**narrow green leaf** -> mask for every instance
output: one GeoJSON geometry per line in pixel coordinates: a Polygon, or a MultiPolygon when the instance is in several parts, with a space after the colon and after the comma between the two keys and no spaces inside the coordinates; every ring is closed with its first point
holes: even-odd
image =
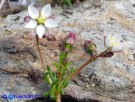
{"type": "Polygon", "coordinates": [[[51,84],[51,88],[53,88],[58,82],[58,80],[56,80],[51,84]]]}
{"type": "Polygon", "coordinates": [[[59,68],[59,63],[55,62],[53,64],[58,70],[59,68]]]}
{"type": "Polygon", "coordinates": [[[61,52],[59,60],[60,60],[60,64],[62,64],[65,58],[66,60],[68,53],[66,52],[61,52]]]}
{"type": "Polygon", "coordinates": [[[50,72],[51,72],[51,70],[50,66],[47,65],[47,71],[50,72]]]}
{"type": "Polygon", "coordinates": [[[50,91],[46,92],[45,91],[43,95],[45,96],[49,96],[50,95],[50,91]]]}
{"type": "Polygon", "coordinates": [[[56,74],[57,73],[52,72],[51,74],[50,72],[50,77],[53,83],[56,79],[57,79],[56,74]]]}
{"type": "Polygon", "coordinates": [[[46,72],[44,76],[44,80],[48,83],[49,83],[49,80],[47,76],[48,76],[50,72],[46,72]]]}
{"type": "Polygon", "coordinates": [[[53,77],[53,73],[50,73],[50,77],[52,81],[55,81],[55,77],[53,77]]]}
{"type": "Polygon", "coordinates": [[[55,99],[56,98],[55,95],[55,90],[53,88],[50,93],[50,95],[51,99],[55,99]]]}
{"type": "Polygon", "coordinates": [[[57,74],[53,72],[52,74],[55,79],[57,78],[56,75],[57,74]]]}
{"type": "Polygon", "coordinates": [[[60,55],[60,58],[59,58],[61,65],[64,59],[64,53],[63,51],[60,55]]]}
{"type": "Polygon", "coordinates": [[[75,68],[73,67],[71,68],[70,69],[70,73],[72,74],[75,70],[75,68]]]}
{"type": "Polygon", "coordinates": [[[63,3],[67,5],[71,5],[72,4],[71,0],[64,0],[63,3]]]}
{"type": "Polygon", "coordinates": [[[67,86],[69,82],[66,78],[65,80],[63,80],[61,84],[63,88],[67,87],[67,86]]]}
{"type": "Polygon", "coordinates": [[[55,86],[55,88],[58,92],[60,87],[59,85],[58,82],[55,86]]]}

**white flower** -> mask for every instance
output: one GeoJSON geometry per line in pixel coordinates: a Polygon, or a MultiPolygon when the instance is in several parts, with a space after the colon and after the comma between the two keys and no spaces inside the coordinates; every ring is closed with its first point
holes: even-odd
{"type": "Polygon", "coordinates": [[[111,51],[122,51],[124,46],[124,42],[121,42],[121,41],[120,37],[113,34],[108,34],[110,35],[105,36],[105,47],[106,47],[110,49],[111,47],[111,51]]]}
{"type": "Polygon", "coordinates": [[[42,8],[40,12],[39,11],[38,9],[31,5],[28,6],[28,12],[31,18],[31,20],[25,25],[25,29],[26,28],[36,29],[36,35],[37,33],[39,37],[42,38],[42,37],[45,33],[46,29],[45,31],[46,28],[44,27],[50,28],[57,27],[58,26],[57,22],[53,19],[49,18],[49,17],[51,14],[51,6],[52,5],[48,4],[46,5],[42,8]]]}

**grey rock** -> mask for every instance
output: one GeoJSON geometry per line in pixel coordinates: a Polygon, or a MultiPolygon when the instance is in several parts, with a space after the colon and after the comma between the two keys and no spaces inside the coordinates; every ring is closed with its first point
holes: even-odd
{"type": "MultiPolygon", "coordinates": [[[[66,14],[67,16],[63,15],[63,10],[59,7],[55,7],[53,10],[54,15],[56,15],[56,18],[59,23],[60,24],[58,28],[51,29],[50,33],[55,33],[62,36],[67,32],[71,31],[77,33],[78,38],[82,40],[76,43],[81,43],[78,49],[82,48],[83,42],[85,40],[92,40],[97,46],[97,52],[99,53],[105,50],[104,43],[103,38],[104,40],[104,34],[115,33],[121,36],[123,41],[125,41],[126,44],[123,52],[117,53],[111,58],[99,58],[95,61],[90,64],[80,72],[78,76],[73,79],[72,83],[65,89],[65,93],[74,97],[78,99],[93,99],[104,102],[134,102],[135,98],[135,60],[134,56],[135,50],[135,26],[134,3],[132,0],[126,1],[128,0],[105,0],[101,6],[94,7],[93,5],[89,5],[91,0],[87,0],[80,5],[72,10],[70,10],[74,13],[70,14],[66,14]],[[92,71],[94,74],[92,75],[92,71]]],[[[44,84],[37,84],[38,87],[36,91],[34,84],[30,80],[21,77],[21,78],[16,75],[5,74],[1,73],[0,76],[1,80],[0,86],[2,86],[2,89],[0,89],[0,93],[5,91],[10,93],[16,93],[20,94],[29,93],[33,94],[34,93],[38,94],[43,92],[43,88],[44,84]],[[9,85],[8,84],[12,78],[14,83],[9,85]]],[[[25,34],[30,30],[21,28],[24,26],[23,19],[28,13],[25,11],[15,15],[11,15],[7,17],[5,22],[0,25],[1,32],[0,37],[2,40],[4,36],[10,36],[5,34],[8,29],[11,33],[10,37],[11,36],[21,36],[25,34]],[[19,19],[16,19],[19,15],[19,19]]],[[[5,70],[17,72],[22,72],[22,69],[25,70],[29,69],[32,65],[35,67],[39,68],[42,73],[43,71],[39,66],[39,60],[34,61],[31,59],[23,59],[19,62],[17,62],[11,57],[7,54],[1,50],[0,56],[0,69],[5,70]]],[[[82,50],[79,52],[72,53],[70,57],[71,61],[74,61],[74,65],[78,67],[85,61],[89,58],[89,56],[83,57],[85,52],[82,50]]],[[[50,62],[55,61],[50,59],[46,56],[50,62]]],[[[45,85],[44,91],[49,88],[45,85]]],[[[45,51],[48,51],[47,47],[45,51]]],[[[24,44],[29,44],[25,42],[24,44]]],[[[32,43],[33,41],[28,42],[32,43]]],[[[13,101],[16,102],[18,101],[13,101]]]]}

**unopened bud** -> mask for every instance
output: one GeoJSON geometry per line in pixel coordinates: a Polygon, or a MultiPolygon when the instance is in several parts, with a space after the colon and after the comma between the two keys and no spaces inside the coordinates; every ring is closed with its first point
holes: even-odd
{"type": "Polygon", "coordinates": [[[64,44],[64,49],[69,50],[71,50],[76,41],[76,34],[72,32],[70,32],[65,39],[64,44]]]}
{"type": "Polygon", "coordinates": [[[66,43],[72,45],[73,46],[76,40],[76,34],[72,32],[70,32],[66,38],[66,43]]]}
{"type": "Polygon", "coordinates": [[[97,55],[96,46],[94,43],[88,40],[87,39],[84,43],[84,48],[86,51],[87,52],[93,57],[97,55]]]}

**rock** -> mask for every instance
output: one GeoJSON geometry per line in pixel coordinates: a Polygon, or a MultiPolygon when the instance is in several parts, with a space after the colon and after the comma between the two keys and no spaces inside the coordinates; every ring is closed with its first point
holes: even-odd
{"type": "MultiPolygon", "coordinates": [[[[67,34],[64,32],[74,32],[78,34],[78,39],[75,48],[69,56],[69,60],[73,62],[74,66],[79,66],[87,60],[90,56],[83,50],[83,46],[84,40],[92,40],[97,46],[97,52],[100,53],[105,50],[104,43],[104,34],[115,33],[121,36],[126,45],[123,52],[117,53],[111,58],[99,58],[95,61],[90,64],[80,72],[78,76],[74,78],[70,85],[65,90],[65,94],[71,95],[77,99],[95,100],[100,102],[134,102],[135,98],[135,56],[134,58],[135,50],[135,24],[134,3],[132,0],[126,1],[128,0],[114,0],[104,0],[101,6],[91,4],[92,0],[87,0],[81,4],[77,7],[71,10],[72,14],[66,13],[66,17],[63,13],[63,10],[59,7],[55,7],[53,10],[54,15],[56,15],[56,18],[59,23],[60,24],[58,28],[50,29],[49,33],[56,35],[56,42],[47,42],[43,38],[41,42],[47,46],[41,46],[45,60],[45,64],[51,65],[53,61],[58,61],[58,56],[54,56],[55,49],[59,53],[58,42],[59,42],[58,38],[61,38],[67,34]]],[[[13,55],[3,51],[1,45],[0,56],[0,72],[1,79],[0,86],[2,86],[0,92],[4,92],[22,94],[26,93],[37,94],[41,95],[43,93],[43,89],[47,91],[47,85],[43,83],[42,76],[44,71],[41,67],[40,62],[38,57],[34,62],[32,55],[26,52],[21,53],[22,58],[18,57],[18,53],[13,55]],[[35,86],[35,82],[30,79],[32,77],[26,78],[34,74],[28,74],[29,70],[30,72],[33,67],[35,71],[33,73],[37,72],[33,78],[41,77],[38,79],[41,80],[42,84],[40,83],[35,86]],[[18,75],[22,75],[24,77],[19,77],[18,75]],[[25,70],[28,73],[24,73],[25,70]],[[11,74],[7,74],[10,72],[11,74]],[[10,85],[7,84],[10,83],[10,85]]],[[[19,14],[13,15],[8,16],[4,22],[1,22],[0,29],[1,29],[0,40],[1,38],[0,46],[4,38],[8,39],[12,37],[20,40],[14,40],[19,42],[16,46],[22,45],[21,50],[27,47],[31,48],[32,52],[36,50],[35,42],[34,38],[29,36],[29,29],[23,29],[24,24],[23,19],[28,13],[24,11],[19,14]]],[[[12,46],[6,46],[6,50],[8,48],[12,49],[12,46]]],[[[9,51],[14,51],[16,47],[9,51]]],[[[24,99],[22,102],[26,101],[24,99]]]]}
{"type": "MultiPolygon", "coordinates": [[[[124,37],[131,40],[126,41],[128,49],[126,47],[124,52],[120,54],[116,54],[113,58],[105,59],[99,59],[96,61],[87,66],[80,74],[83,77],[82,75],[88,76],[91,71],[90,69],[94,69],[97,75],[101,80],[101,83],[100,88],[97,89],[94,86],[94,90],[96,89],[96,91],[102,89],[100,90],[105,91],[104,95],[105,95],[106,91],[108,95],[115,99],[115,101],[127,101],[132,102],[133,99],[134,101],[134,97],[135,95],[131,92],[127,92],[127,91],[134,89],[135,71],[135,69],[133,59],[134,58],[130,56],[133,54],[134,50],[133,46],[132,46],[134,42],[132,38],[129,38],[132,36],[134,39],[134,28],[131,26],[134,25],[135,25],[135,23],[133,23],[127,27],[126,25],[126,21],[130,20],[133,21],[134,14],[125,13],[123,12],[128,12],[128,10],[134,10],[129,7],[125,5],[127,9],[123,9],[124,11],[118,9],[116,5],[116,4],[120,4],[116,1],[107,1],[109,2],[105,2],[104,7],[106,4],[106,7],[104,13],[100,14],[99,17],[95,15],[94,19],[93,20],[93,16],[88,18],[84,18],[91,13],[84,13],[88,10],[86,10],[83,14],[86,16],[82,18],[81,19],[85,19],[85,21],[93,22],[96,24],[92,24],[95,26],[89,26],[89,29],[86,29],[80,33],[86,39],[93,39],[99,48],[98,50],[101,51],[104,49],[103,44],[103,33],[115,33],[119,34],[124,37]],[[108,17],[111,13],[110,19],[111,17],[115,18],[116,22],[116,24],[114,21],[114,24],[109,24],[107,20],[109,20],[109,17],[108,17]],[[126,91],[127,93],[128,94],[124,94],[122,98],[121,94],[126,91]],[[96,29],[96,30],[95,34],[94,32],[90,33],[90,28],[92,32],[93,31],[96,29]],[[117,94],[118,95],[114,95],[114,90],[117,94]],[[133,97],[129,97],[131,93],[133,97]],[[125,19],[121,20],[120,19],[121,17],[125,19]],[[130,54],[130,52],[132,48],[132,52],[130,54]],[[133,29],[128,28],[129,26],[133,29]],[[128,69],[126,65],[129,65],[128,67],[128,69]],[[111,8],[115,7],[114,8],[114,9],[111,8]],[[98,18],[101,17],[101,19],[98,18]],[[103,21],[103,23],[100,22],[103,21]],[[127,60],[131,59],[130,60],[130,61],[127,60]],[[126,16],[129,15],[128,17],[126,16]],[[91,19],[90,21],[88,20],[91,19]],[[128,52],[128,56],[127,54],[128,52]]],[[[122,1],[122,2],[126,2],[125,4],[133,5],[131,3],[131,2],[122,1]]],[[[108,100],[98,99],[105,102],[108,100]]],[[[91,83],[86,80],[86,83],[91,83]]],[[[89,9],[88,11],[90,11],[93,9],[89,9]]],[[[84,80],[81,82],[84,83],[85,77],[84,80]]],[[[75,92],[77,90],[73,88],[75,92]]],[[[79,16],[78,15],[78,19],[80,19],[79,16]]],[[[80,25],[83,25],[81,22],[80,25]]],[[[80,62],[79,65],[83,62],[80,62]]],[[[76,92],[79,93],[83,93],[81,92],[76,92]]],[[[78,82],[80,83],[80,79],[78,82]]],[[[79,95],[75,95],[76,97],[79,95]]],[[[82,27],[87,27],[85,26],[84,26],[82,27]]],[[[90,91],[92,89],[91,87],[90,91]]],[[[77,11],[76,14],[78,13],[77,11]]]]}

